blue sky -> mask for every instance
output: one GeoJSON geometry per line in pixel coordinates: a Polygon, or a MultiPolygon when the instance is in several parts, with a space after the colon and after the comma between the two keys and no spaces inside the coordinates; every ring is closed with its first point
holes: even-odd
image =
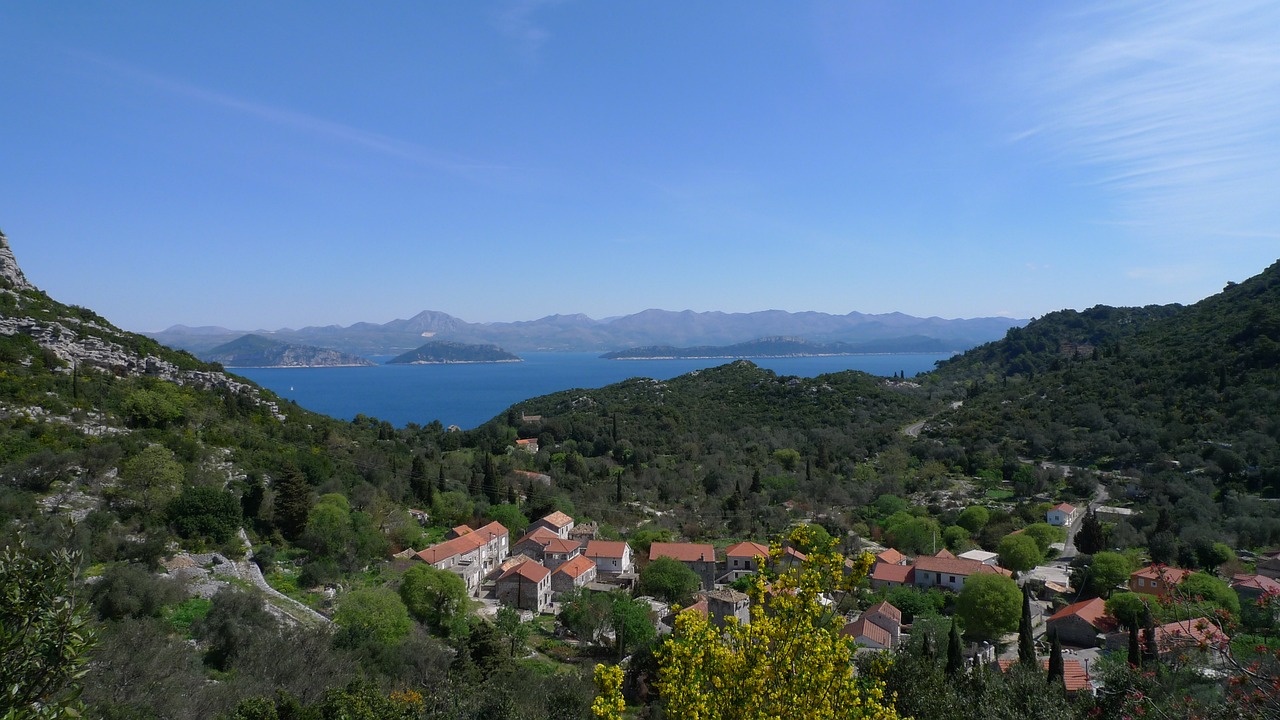
{"type": "Polygon", "coordinates": [[[177,323],[246,329],[387,320],[434,308],[470,321],[526,320],[561,312],[604,317],[650,309],[902,312],[947,317],[1036,316],[1059,308],[1194,301],[1263,270],[1280,255],[1280,3],[1156,3],[642,2],[197,3],[107,2],[52,3],[18,0],[1,4],[0,222],[30,279],[59,299],[93,308],[129,330],[155,330],[177,323]]]}

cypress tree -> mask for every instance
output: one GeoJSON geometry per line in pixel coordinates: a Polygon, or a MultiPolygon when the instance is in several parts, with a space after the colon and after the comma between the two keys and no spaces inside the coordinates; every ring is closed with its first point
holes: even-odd
{"type": "Polygon", "coordinates": [[[1018,630],[1018,647],[1019,663],[1029,668],[1034,669],[1038,668],[1036,652],[1032,635],[1032,620],[1029,588],[1024,584],[1022,590],[1023,600],[1022,613],[1018,630]]]}
{"type": "Polygon", "coordinates": [[[922,656],[931,663],[936,659],[936,652],[931,633],[925,632],[924,634],[922,646],[922,656]]]}
{"type": "Polygon", "coordinates": [[[950,631],[948,645],[946,672],[949,677],[955,677],[963,670],[963,649],[957,623],[953,620],[950,631]]]}
{"type": "Polygon", "coordinates": [[[1137,626],[1136,624],[1129,627],[1128,650],[1128,655],[1127,659],[1129,666],[1136,669],[1142,667],[1142,656],[1140,646],[1137,626]]]}
{"type": "Polygon", "coordinates": [[[754,470],[750,487],[750,493],[755,494],[762,492],[762,482],[760,472],[758,468],[754,470]]]}
{"type": "Polygon", "coordinates": [[[1159,657],[1159,651],[1157,646],[1155,625],[1153,615],[1147,614],[1147,623],[1144,631],[1143,666],[1155,667],[1159,657]]]}
{"type": "Polygon", "coordinates": [[[1107,542],[1104,529],[1101,523],[1097,518],[1094,511],[1090,509],[1082,520],[1081,528],[1075,535],[1074,542],[1079,552],[1084,554],[1091,555],[1103,550],[1107,547],[1107,542]]]}
{"type": "Polygon", "coordinates": [[[275,484],[276,493],[273,505],[274,523],[286,539],[295,540],[303,533],[311,506],[311,488],[304,475],[290,463],[285,465],[282,476],[275,484]]]}
{"type": "Polygon", "coordinates": [[[1051,684],[1055,683],[1065,688],[1065,666],[1062,647],[1056,632],[1051,632],[1051,646],[1050,655],[1048,663],[1048,680],[1051,684]]]}
{"type": "Polygon", "coordinates": [[[411,465],[409,482],[412,494],[419,502],[429,506],[434,498],[434,487],[427,473],[425,461],[422,455],[416,454],[413,458],[411,465]]]}
{"type": "Polygon", "coordinates": [[[623,488],[623,472],[618,472],[616,478],[616,496],[615,500],[618,505],[622,504],[623,488]]]}
{"type": "Polygon", "coordinates": [[[446,482],[443,464],[442,462],[438,467],[437,490],[442,493],[446,491],[446,482]]]}

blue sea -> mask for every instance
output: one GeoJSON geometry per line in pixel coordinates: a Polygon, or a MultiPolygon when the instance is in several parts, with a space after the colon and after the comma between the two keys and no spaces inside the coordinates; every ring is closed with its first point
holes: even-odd
{"type": "MultiPolygon", "coordinates": [[[[468,429],[486,422],[519,401],[567,389],[600,387],[633,377],[646,377],[663,380],[697,370],[729,363],[727,359],[603,360],[595,353],[526,353],[522,363],[426,365],[379,365],[375,367],[325,368],[238,368],[233,371],[313,411],[348,420],[360,413],[402,426],[410,422],[426,424],[434,420],[468,429]]],[[[807,377],[853,369],[886,377],[902,371],[907,377],[933,369],[936,361],[946,359],[950,354],[899,354],[763,359],[752,359],[754,363],[782,375],[807,377]]]]}

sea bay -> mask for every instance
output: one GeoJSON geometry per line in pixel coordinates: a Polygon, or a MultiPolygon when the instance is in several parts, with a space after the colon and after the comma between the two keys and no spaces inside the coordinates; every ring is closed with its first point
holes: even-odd
{"type": "MultiPolygon", "coordinates": [[[[236,368],[231,370],[311,410],[347,420],[361,414],[390,422],[399,427],[411,422],[425,425],[433,420],[466,428],[477,427],[521,400],[573,388],[596,388],[637,376],[665,380],[689,372],[732,362],[723,358],[642,360],[603,360],[595,353],[526,353],[521,363],[418,365],[378,365],[374,367],[298,368],[236,368]]],[[[754,363],[782,375],[808,377],[848,370],[858,370],[887,377],[902,371],[908,377],[933,369],[936,362],[951,356],[947,353],[769,358],[751,359],[754,363]]]]}

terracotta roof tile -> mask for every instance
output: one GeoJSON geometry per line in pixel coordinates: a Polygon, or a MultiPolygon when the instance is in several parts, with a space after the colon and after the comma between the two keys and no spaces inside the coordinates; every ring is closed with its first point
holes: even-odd
{"type": "Polygon", "coordinates": [[[589,558],[583,555],[579,555],[558,567],[555,572],[576,579],[589,570],[595,567],[595,563],[589,558]]]}
{"type": "Polygon", "coordinates": [[[520,564],[508,570],[499,577],[499,581],[507,580],[519,576],[531,582],[540,582],[552,573],[539,563],[531,560],[520,564]]]}
{"type": "Polygon", "coordinates": [[[565,513],[560,511],[556,511],[547,515],[540,519],[542,522],[546,522],[557,528],[562,528],[574,523],[574,519],[565,513]]]}
{"type": "Polygon", "coordinates": [[[1099,624],[1109,624],[1102,621],[1106,617],[1105,602],[1100,598],[1093,598],[1066,606],[1048,618],[1049,623],[1073,616],[1079,617],[1087,622],[1092,626],[1101,629],[1099,624]]]}
{"type": "Polygon", "coordinates": [[[888,631],[863,618],[861,618],[846,625],[842,631],[842,635],[856,639],[865,638],[885,648],[891,647],[892,637],[888,631]]]}
{"type": "Polygon", "coordinates": [[[715,548],[709,544],[679,543],[671,543],[655,542],[651,544],[649,556],[650,562],[660,557],[668,557],[683,562],[715,562],[715,548]]]}
{"type": "Polygon", "coordinates": [[[620,559],[624,557],[627,547],[626,542],[618,541],[589,540],[584,554],[588,557],[595,558],[599,558],[620,559]]]}
{"type": "Polygon", "coordinates": [[[748,558],[763,557],[767,558],[769,555],[769,547],[761,544],[749,541],[745,541],[729,546],[726,550],[726,557],[733,557],[748,558]]]}
{"type": "Polygon", "coordinates": [[[898,621],[900,623],[902,619],[902,614],[900,610],[887,601],[883,601],[868,608],[864,614],[879,613],[898,621]]]}
{"type": "Polygon", "coordinates": [[[913,580],[913,576],[914,568],[909,565],[877,564],[874,568],[870,576],[872,580],[894,583],[905,584],[911,584],[913,580]]]}

